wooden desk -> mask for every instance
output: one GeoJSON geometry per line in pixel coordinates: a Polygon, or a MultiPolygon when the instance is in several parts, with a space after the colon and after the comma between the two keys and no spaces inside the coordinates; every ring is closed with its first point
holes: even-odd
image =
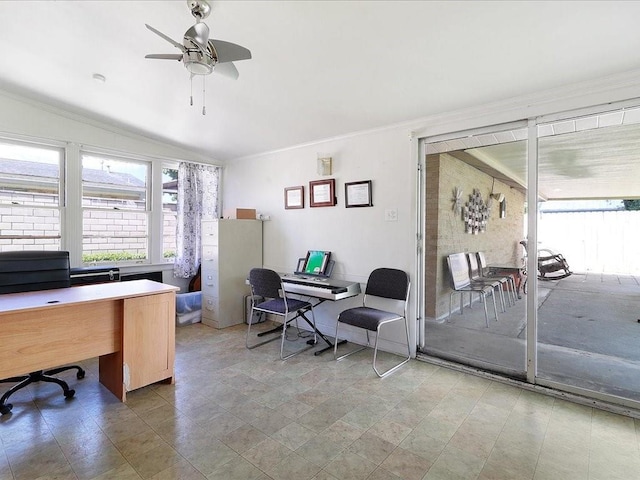
{"type": "Polygon", "coordinates": [[[0,295],[0,379],[99,357],[99,381],[122,401],[126,401],[126,392],[163,380],[174,384],[175,333],[175,287],[147,280],[140,280],[80,286],[68,288],[0,295]]]}

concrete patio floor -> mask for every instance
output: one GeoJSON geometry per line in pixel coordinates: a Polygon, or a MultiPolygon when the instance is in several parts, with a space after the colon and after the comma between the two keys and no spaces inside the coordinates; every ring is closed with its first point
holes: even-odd
{"type": "MultiPolygon", "coordinates": [[[[539,378],[640,401],[640,278],[636,276],[576,273],[564,279],[538,282],[538,374],[539,378]]],[[[450,320],[443,322],[427,322],[425,354],[495,371],[517,378],[524,378],[526,357],[526,299],[524,295],[514,306],[508,307],[506,312],[498,312],[498,322],[490,314],[489,328],[485,326],[484,314],[480,303],[475,302],[472,309],[466,307],[462,316],[454,310],[450,320]]]]}

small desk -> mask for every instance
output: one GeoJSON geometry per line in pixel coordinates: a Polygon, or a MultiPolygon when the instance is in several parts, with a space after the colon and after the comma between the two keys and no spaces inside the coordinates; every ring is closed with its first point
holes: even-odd
{"type": "Polygon", "coordinates": [[[21,293],[0,295],[0,378],[7,378],[43,369],[47,369],[99,356],[99,378],[101,383],[122,401],[126,401],[126,392],[160,381],[174,383],[175,337],[175,294],[177,287],[147,280],[136,280],[21,293]]]}
{"type": "MultiPolygon", "coordinates": [[[[360,283],[356,282],[345,281],[326,278],[306,276],[302,276],[290,274],[280,274],[284,287],[285,292],[314,298],[317,301],[312,305],[315,307],[326,301],[336,301],[356,296],[361,293],[360,283]]],[[[306,316],[304,312],[300,312],[293,319],[300,317],[306,322],[327,345],[325,348],[315,351],[314,355],[319,355],[330,349],[333,349],[334,345],[319,329],[315,328],[313,324],[306,316]]],[[[281,327],[275,328],[257,335],[262,336],[278,331],[281,327]]],[[[337,343],[340,344],[346,343],[345,339],[337,343]]]]}
{"type": "Polygon", "coordinates": [[[526,266],[521,266],[505,264],[506,265],[488,265],[489,272],[493,275],[515,275],[516,290],[517,296],[520,300],[522,298],[520,293],[523,286],[523,281],[527,282],[526,281],[526,266]]]}

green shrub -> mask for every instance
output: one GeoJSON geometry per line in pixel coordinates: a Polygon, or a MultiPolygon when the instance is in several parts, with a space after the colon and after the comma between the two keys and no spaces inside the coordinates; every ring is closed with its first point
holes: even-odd
{"type": "Polygon", "coordinates": [[[623,200],[623,205],[624,203],[625,210],[640,210],[640,199],[632,199],[630,200],[623,200]]]}
{"type": "MultiPolygon", "coordinates": [[[[112,262],[143,260],[147,258],[145,254],[125,252],[97,252],[99,253],[83,254],[82,259],[83,263],[112,262]]],[[[174,251],[165,251],[163,254],[163,258],[168,259],[175,258],[176,254],[174,251]]]]}
{"type": "Polygon", "coordinates": [[[100,253],[83,254],[83,263],[108,262],[126,261],[133,260],[137,260],[146,259],[146,254],[141,254],[126,252],[98,252],[100,253]]]}

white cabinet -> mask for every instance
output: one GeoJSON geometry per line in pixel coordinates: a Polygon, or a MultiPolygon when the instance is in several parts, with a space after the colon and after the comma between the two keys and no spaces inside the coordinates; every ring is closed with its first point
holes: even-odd
{"type": "Polygon", "coordinates": [[[246,280],[251,269],[255,267],[262,267],[262,222],[258,220],[219,219],[202,221],[202,275],[201,279],[202,301],[202,323],[217,328],[223,328],[244,322],[244,297],[250,293],[246,280]]]}

